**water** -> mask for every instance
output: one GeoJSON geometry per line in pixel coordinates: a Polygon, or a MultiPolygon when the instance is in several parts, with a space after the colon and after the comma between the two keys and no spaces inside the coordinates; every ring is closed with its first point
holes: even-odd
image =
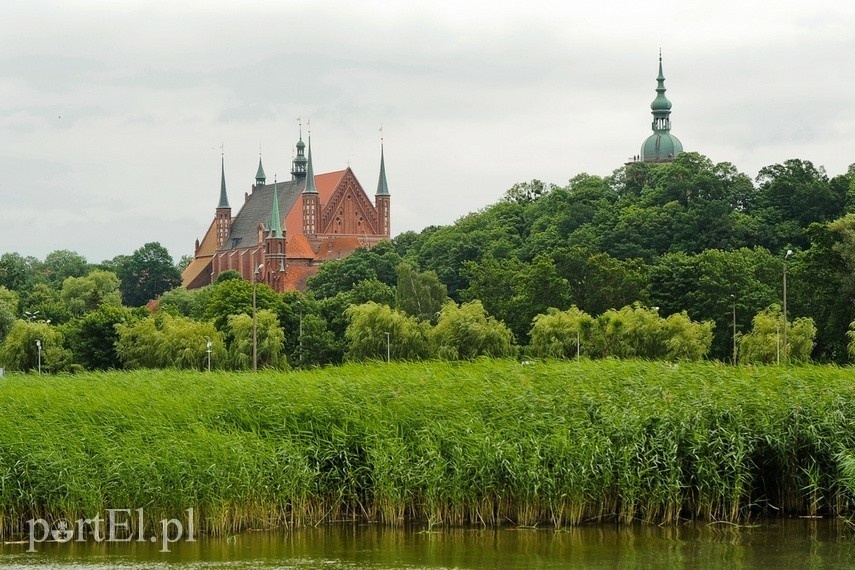
{"type": "Polygon", "coordinates": [[[761,521],[757,526],[741,527],[725,524],[694,524],[675,526],[636,525],[624,528],[611,525],[586,526],[564,530],[515,528],[497,529],[449,529],[432,532],[415,529],[390,529],[374,526],[329,526],[284,532],[249,532],[230,537],[216,538],[201,536],[193,543],[181,542],[170,545],[171,552],[159,552],[161,544],[141,543],[98,543],[36,544],[37,553],[27,553],[28,544],[4,544],[0,549],[0,564],[5,568],[55,567],[64,569],[125,568],[143,569],[204,568],[351,569],[471,569],[644,568],[855,568],[855,529],[839,521],[794,519],[761,521]]]}

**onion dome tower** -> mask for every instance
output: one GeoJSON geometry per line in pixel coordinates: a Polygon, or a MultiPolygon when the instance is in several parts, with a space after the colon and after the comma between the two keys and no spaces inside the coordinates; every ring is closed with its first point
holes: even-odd
{"type": "Polygon", "coordinates": [[[651,104],[653,119],[652,125],[653,133],[646,139],[641,148],[640,160],[644,162],[671,162],[675,156],[683,151],[682,142],[669,132],[671,128],[670,117],[672,104],[665,95],[666,89],[664,84],[665,78],[663,74],[661,50],[660,49],[659,64],[659,73],[657,79],[656,97],[651,104]]]}

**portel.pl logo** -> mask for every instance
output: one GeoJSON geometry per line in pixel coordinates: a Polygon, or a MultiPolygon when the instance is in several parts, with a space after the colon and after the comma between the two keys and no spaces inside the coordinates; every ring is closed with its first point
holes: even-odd
{"type": "Polygon", "coordinates": [[[194,543],[193,508],[186,509],[186,526],[178,519],[162,519],[149,536],[145,534],[145,517],[143,507],[133,511],[136,515],[136,534],[131,529],[132,509],[106,509],[106,515],[103,519],[100,514],[90,518],[81,518],[74,521],[59,519],[51,523],[41,518],[28,520],[29,530],[29,547],[27,552],[36,552],[35,544],[51,540],[59,543],[78,542],[84,542],[90,538],[97,542],[147,542],[156,543],[160,540],[161,548],[160,552],[170,552],[169,545],[182,540],[194,543]],[[102,522],[106,531],[102,533],[102,522]],[[87,537],[86,529],[91,530],[87,537]]]}

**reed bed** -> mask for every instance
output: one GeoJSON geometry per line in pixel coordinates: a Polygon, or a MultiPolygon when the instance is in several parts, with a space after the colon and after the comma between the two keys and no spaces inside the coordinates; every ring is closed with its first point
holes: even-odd
{"type": "Polygon", "coordinates": [[[77,520],[114,508],[145,509],[147,523],[176,516],[193,506],[198,530],[213,533],[353,520],[398,525],[573,525],[593,521],[672,523],[684,519],[739,521],[756,514],[852,516],[855,504],[855,374],[835,367],[728,367],[711,363],[679,364],[617,360],[521,363],[497,359],[471,363],[369,364],[291,373],[203,373],[168,371],[109,372],[63,377],[8,375],[0,381],[0,536],[23,531],[28,518],[77,520]]]}

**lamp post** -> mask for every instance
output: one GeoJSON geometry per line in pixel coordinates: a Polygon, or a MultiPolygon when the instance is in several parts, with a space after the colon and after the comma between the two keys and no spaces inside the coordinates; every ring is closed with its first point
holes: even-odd
{"type": "Polygon", "coordinates": [[[784,322],[783,327],[783,349],[785,362],[788,362],[787,328],[788,327],[787,314],[787,258],[794,253],[793,251],[788,249],[784,257],[783,272],[783,318],[784,322]]]}
{"type": "Polygon", "coordinates": [[[302,300],[297,302],[300,311],[299,318],[299,361],[302,365],[303,347],[303,341],[302,337],[303,331],[303,311],[302,300]]]}
{"type": "Polygon", "coordinates": [[[780,354],[781,350],[780,335],[780,323],[776,322],[776,364],[780,365],[780,354]]]}
{"type": "Polygon", "coordinates": [[[732,302],[732,324],[733,330],[732,334],[733,338],[733,356],[732,358],[734,367],[737,365],[737,333],[736,310],[736,298],[734,294],[730,295],[732,302]]]}
{"type": "Polygon", "coordinates": [[[387,351],[387,363],[390,362],[390,332],[385,332],[386,337],[387,351]]]}
{"type": "Polygon", "coordinates": [[[41,357],[42,345],[41,340],[36,340],[36,344],[38,356],[38,374],[41,375],[41,357]]]}
{"type": "Polygon", "coordinates": [[[209,337],[206,337],[207,366],[209,374],[211,371],[211,362],[212,346],[212,342],[209,337]]]}
{"type": "Polygon", "coordinates": [[[253,280],[252,316],[253,320],[253,331],[252,335],[253,349],[253,372],[257,372],[257,321],[256,298],[256,293],[258,277],[261,270],[264,266],[263,264],[259,264],[254,271],[253,280]]]}

